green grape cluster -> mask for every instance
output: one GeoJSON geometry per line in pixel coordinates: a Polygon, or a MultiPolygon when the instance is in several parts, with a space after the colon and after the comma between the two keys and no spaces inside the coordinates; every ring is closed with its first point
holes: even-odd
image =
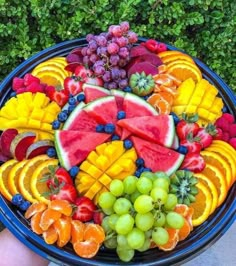
{"type": "Polygon", "coordinates": [[[104,245],[108,248],[115,249],[121,261],[127,262],[131,260],[135,254],[135,250],[142,252],[148,250],[152,242],[159,246],[167,243],[169,239],[169,235],[166,228],[180,229],[184,224],[184,218],[179,214],[174,211],[178,201],[176,194],[169,193],[170,179],[164,172],[158,172],[154,173],[148,172],[143,172],[139,179],[135,176],[127,176],[123,181],[115,179],[110,183],[110,191],[102,193],[99,198],[98,203],[101,208],[106,215],[101,223],[106,233],[106,238],[104,245]]]}

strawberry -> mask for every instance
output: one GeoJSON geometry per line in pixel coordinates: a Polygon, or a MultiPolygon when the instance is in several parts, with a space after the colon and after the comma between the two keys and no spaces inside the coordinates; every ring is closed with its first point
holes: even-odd
{"type": "Polygon", "coordinates": [[[213,136],[213,139],[216,140],[222,140],[223,134],[223,132],[221,128],[216,128],[217,133],[215,133],[217,134],[213,136]]]}
{"type": "Polygon", "coordinates": [[[59,187],[52,189],[51,192],[50,199],[51,201],[56,199],[65,200],[70,201],[68,202],[74,203],[77,197],[77,191],[74,186],[75,185],[65,184],[64,182],[60,184],[59,187]]]}
{"type": "Polygon", "coordinates": [[[210,146],[213,140],[213,136],[217,134],[217,131],[214,125],[213,124],[209,124],[204,128],[199,128],[198,132],[197,132],[196,136],[199,140],[203,148],[210,146]]]}
{"type": "Polygon", "coordinates": [[[96,209],[96,207],[92,200],[84,196],[83,196],[76,198],[75,205],[77,206],[75,211],[72,217],[72,219],[79,220],[83,222],[87,222],[93,219],[94,213],[96,209]]]}
{"type": "Polygon", "coordinates": [[[236,124],[231,124],[229,130],[229,134],[231,138],[232,138],[236,137],[236,124]]]}
{"type": "Polygon", "coordinates": [[[188,134],[186,139],[180,141],[180,145],[183,146],[187,147],[188,153],[200,153],[200,152],[202,148],[202,146],[200,142],[199,143],[200,139],[199,137],[193,137],[193,136],[192,132],[188,134]]]}
{"type": "Polygon", "coordinates": [[[180,169],[187,169],[193,172],[197,173],[203,171],[203,170],[205,167],[205,162],[202,156],[198,153],[188,153],[185,157],[180,167],[180,169]]]}
{"type": "Polygon", "coordinates": [[[12,89],[15,91],[16,91],[21,88],[24,88],[24,79],[16,77],[14,77],[12,85],[12,89]]]}
{"type": "Polygon", "coordinates": [[[188,134],[191,132],[194,138],[199,129],[199,125],[195,122],[198,120],[198,115],[189,115],[183,114],[183,119],[177,124],[176,129],[177,134],[180,140],[184,140],[186,139],[188,134]]]}
{"type": "Polygon", "coordinates": [[[97,224],[101,225],[104,217],[105,216],[103,212],[97,210],[97,211],[94,212],[93,217],[94,223],[97,224]]]}
{"type": "Polygon", "coordinates": [[[68,91],[70,94],[74,96],[75,95],[82,91],[82,87],[83,83],[80,78],[75,77],[77,76],[73,76],[71,77],[67,77],[64,81],[64,89],[68,91]]]}
{"type": "Polygon", "coordinates": [[[45,89],[46,96],[47,95],[50,99],[51,101],[55,101],[59,106],[63,107],[67,102],[69,98],[69,92],[66,90],[65,89],[57,90],[56,89],[54,86],[47,86],[45,89]]]}
{"type": "Polygon", "coordinates": [[[93,73],[92,71],[88,69],[84,66],[82,65],[78,65],[80,66],[77,66],[74,73],[76,77],[78,77],[84,82],[86,82],[88,77],[91,77],[93,73]]]}
{"type": "Polygon", "coordinates": [[[40,84],[40,79],[36,77],[29,73],[27,73],[24,77],[24,86],[26,87],[32,83],[35,82],[39,84],[40,84]]]}

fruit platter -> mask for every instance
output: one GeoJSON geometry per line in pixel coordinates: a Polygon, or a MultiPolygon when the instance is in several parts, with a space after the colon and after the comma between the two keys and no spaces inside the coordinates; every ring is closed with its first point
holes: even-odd
{"type": "Polygon", "coordinates": [[[76,265],[137,265],[141,263],[148,265],[171,265],[188,261],[203,251],[223,235],[233,222],[235,213],[236,145],[236,121],[235,112],[236,98],[231,90],[219,77],[200,61],[173,47],[152,39],[139,38],[127,21],[112,25],[104,32],[97,34],[88,34],[86,38],[63,42],[40,52],[22,63],[3,80],[0,87],[0,219],[17,238],[38,254],[59,264],[76,265]]]}

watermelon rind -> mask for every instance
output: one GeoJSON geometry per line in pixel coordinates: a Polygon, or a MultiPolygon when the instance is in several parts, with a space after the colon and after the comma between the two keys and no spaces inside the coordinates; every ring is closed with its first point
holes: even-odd
{"type": "Polygon", "coordinates": [[[178,160],[176,160],[174,164],[169,169],[165,171],[168,176],[172,175],[172,174],[178,170],[182,163],[184,159],[184,155],[183,154],[179,154],[179,156],[178,160]]]}
{"type": "Polygon", "coordinates": [[[87,83],[84,83],[82,86],[83,91],[88,88],[94,89],[105,93],[105,94],[110,95],[110,91],[106,89],[105,88],[100,86],[87,83]]]}
{"type": "Polygon", "coordinates": [[[175,133],[173,142],[171,146],[171,148],[176,150],[177,149],[179,148],[179,139],[176,133],[175,133]]]}
{"type": "Polygon", "coordinates": [[[83,92],[84,90],[85,98],[86,103],[88,103],[100,98],[108,96],[111,94],[110,91],[100,86],[94,85],[88,83],[84,83],[82,86],[83,92]]]}
{"type": "Polygon", "coordinates": [[[71,113],[67,119],[63,126],[63,129],[68,129],[73,121],[75,120],[78,115],[86,105],[84,102],[80,102],[71,113]]]}

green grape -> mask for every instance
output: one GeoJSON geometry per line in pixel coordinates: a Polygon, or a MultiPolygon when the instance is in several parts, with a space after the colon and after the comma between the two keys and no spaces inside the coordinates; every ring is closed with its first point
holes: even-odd
{"type": "Polygon", "coordinates": [[[152,232],[152,240],[158,245],[164,245],[168,242],[169,238],[169,235],[165,228],[159,227],[155,227],[152,232]]]}
{"type": "Polygon", "coordinates": [[[183,216],[177,213],[172,211],[173,212],[168,212],[166,216],[166,222],[169,227],[176,229],[180,229],[182,228],[184,224],[184,220],[183,216]]]}
{"type": "Polygon", "coordinates": [[[141,195],[135,200],[134,205],[134,209],[139,213],[143,214],[149,212],[154,208],[154,204],[153,199],[151,196],[145,195],[141,195]]]}
{"type": "Polygon", "coordinates": [[[164,189],[168,194],[169,190],[169,182],[166,178],[160,177],[161,178],[157,178],[153,183],[153,187],[156,187],[164,189]]]}
{"type": "Polygon", "coordinates": [[[149,249],[151,244],[150,238],[146,238],[144,243],[142,247],[138,249],[137,250],[141,252],[143,252],[149,249]]]}
{"type": "Polygon", "coordinates": [[[107,216],[103,218],[102,223],[101,225],[106,233],[111,232],[109,231],[113,231],[112,230],[109,224],[109,216],[107,216]]]}
{"type": "Polygon", "coordinates": [[[114,211],[112,207],[110,208],[102,208],[102,210],[106,215],[110,215],[114,213],[114,211]]]}
{"type": "Polygon", "coordinates": [[[109,216],[108,223],[111,229],[114,230],[115,230],[117,219],[118,221],[119,215],[117,214],[113,214],[109,216]]]}
{"type": "Polygon", "coordinates": [[[129,245],[131,248],[132,249],[137,249],[141,248],[144,244],[145,240],[145,235],[143,231],[137,228],[133,228],[132,231],[130,231],[127,235],[127,241],[129,245]]]}
{"type": "Polygon", "coordinates": [[[166,191],[164,189],[156,187],[155,187],[152,189],[150,194],[154,201],[155,202],[156,202],[162,205],[166,203],[168,195],[166,191]]]}
{"type": "Polygon", "coordinates": [[[140,179],[142,177],[146,177],[153,181],[155,180],[155,174],[151,172],[147,171],[143,172],[142,172],[140,176],[140,179]]]}
{"type": "Polygon", "coordinates": [[[114,196],[118,197],[123,195],[124,189],[124,185],[122,181],[118,179],[114,179],[110,184],[110,191],[114,196]]]}
{"type": "Polygon", "coordinates": [[[150,179],[146,177],[140,177],[137,182],[136,185],[138,191],[142,194],[148,194],[151,190],[153,186],[151,179],[150,179]]]}
{"type": "Polygon", "coordinates": [[[135,217],[135,221],[136,227],[145,232],[146,231],[147,231],[152,228],[152,227],[154,223],[154,217],[152,213],[150,212],[148,212],[144,214],[137,213],[135,217]]]}
{"type": "Polygon", "coordinates": [[[117,234],[125,235],[129,233],[133,228],[134,224],[134,218],[129,214],[124,214],[120,216],[116,222],[115,231],[116,229],[117,234]]]}
{"type": "Polygon", "coordinates": [[[160,178],[164,178],[168,180],[170,184],[170,180],[168,175],[164,172],[159,171],[154,173],[155,179],[160,178]]]}
{"type": "Polygon", "coordinates": [[[134,256],[135,253],[133,249],[125,249],[117,247],[116,251],[120,260],[124,262],[128,262],[131,261],[134,256]]]}
{"type": "Polygon", "coordinates": [[[159,212],[156,216],[155,218],[154,225],[156,227],[163,227],[165,225],[166,221],[166,217],[164,213],[163,212],[159,212]]]}
{"type": "Polygon", "coordinates": [[[174,209],[178,202],[177,196],[174,194],[168,194],[167,200],[165,204],[164,205],[164,209],[168,211],[174,210],[174,209]]]}
{"type": "Polygon", "coordinates": [[[128,176],[123,180],[124,188],[124,193],[129,194],[130,194],[134,193],[136,189],[136,185],[138,178],[135,176],[128,176]]]}
{"type": "Polygon", "coordinates": [[[117,235],[117,243],[118,247],[120,247],[130,249],[130,248],[127,241],[127,237],[124,235],[117,235]]]}
{"type": "Polygon", "coordinates": [[[134,203],[138,196],[142,195],[141,194],[137,189],[134,193],[132,193],[130,198],[132,203],[134,203]]]}
{"type": "Polygon", "coordinates": [[[110,248],[108,249],[113,249],[117,248],[117,240],[116,236],[112,236],[114,237],[109,238],[106,240],[104,242],[105,247],[110,248]]]}
{"type": "Polygon", "coordinates": [[[149,230],[145,232],[143,233],[145,233],[145,237],[146,239],[150,239],[152,234],[152,229],[149,230]]]}
{"type": "Polygon", "coordinates": [[[113,206],[113,210],[119,215],[127,213],[129,213],[130,210],[132,206],[131,202],[127,199],[125,198],[118,198],[114,204],[113,206]]]}
{"type": "Polygon", "coordinates": [[[104,192],[99,196],[98,203],[102,209],[105,208],[103,209],[108,209],[112,208],[115,201],[116,201],[116,197],[110,192],[104,192]]]}

